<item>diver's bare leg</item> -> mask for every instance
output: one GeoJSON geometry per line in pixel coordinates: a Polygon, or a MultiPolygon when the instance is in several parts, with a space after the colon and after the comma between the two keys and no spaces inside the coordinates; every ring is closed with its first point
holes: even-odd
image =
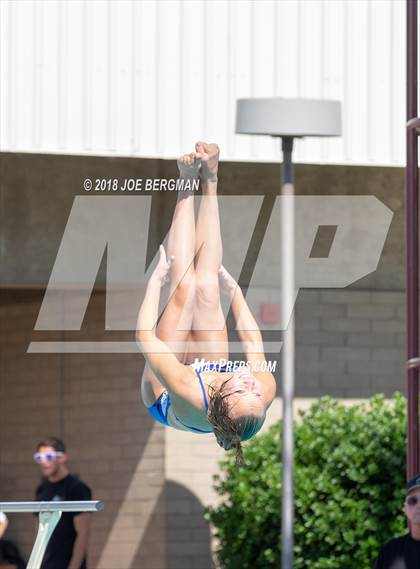
{"type": "MultiPolygon", "coordinates": [[[[184,362],[188,357],[187,351],[194,309],[195,285],[194,255],[195,251],[195,234],[194,191],[179,191],[176,205],[170,229],[167,254],[168,258],[174,257],[171,267],[171,282],[168,303],[156,328],[156,335],[172,349],[179,361],[184,362]]],[[[158,379],[146,363],[142,381],[142,395],[146,406],[151,406],[156,399],[164,390],[158,379]]],[[[181,178],[198,178],[200,160],[194,152],[183,156],[178,161],[181,178]]]]}
{"type": "Polygon", "coordinates": [[[199,356],[211,360],[217,360],[228,357],[228,338],[225,320],[220,304],[219,277],[218,273],[221,265],[223,252],[221,236],[217,191],[217,175],[219,152],[217,145],[198,142],[195,150],[202,155],[200,178],[201,177],[202,194],[196,229],[196,295],[193,320],[192,335],[195,342],[204,343],[204,347],[199,348],[199,356]],[[205,347],[205,343],[212,343],[212,346],[205,347]]]}
{"type": "MultiPolygon", "coordinates": [[[[195,291],[195,272],[194,268],[195,236],[194,191],[179,191],[178,198],[169,234],[168,249],[168,258],[174,257],[171,267],[171,283],[168,303],[157,327],[157,336],[170,346],[171,341],[176,343],[174,352],[180,361],[184,360],[186,344],[191,328],[193,315],[195,291]]],[[[201,161],[194,152],[183,156],[178,161],[181,177],[197,178],[201,161]]]]}

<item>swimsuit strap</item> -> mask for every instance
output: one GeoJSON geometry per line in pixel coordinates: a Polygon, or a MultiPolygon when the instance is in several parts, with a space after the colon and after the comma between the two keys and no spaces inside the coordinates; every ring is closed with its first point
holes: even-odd
{"type": "MultiPolygon", "coordinates": [[[[206,390],[198,368],[193,368],[199,380],[200,385],[202,392],[205,405],[206,411],[208,410],[208,400],[206,390]]],[[[199,433],[209,433],[213,432],[213,428],[209,431],[196,428],[191,426],[184,423],[177,417],[175,413],[174,414],[177,420],[183,425],[193,431],[199,433]]],[[[226,366],[219,366],[216,362],[215,364],[211,363],[209,371],[215,370],[218,371],[225,371],[226,366]]]]}
{"type": "Polygon", "coordinates": [[[200,370],[196,370],[196,373],[199,380],[200,385],[202,392],[205,405],[206,411],[208,410],[208,400],[205,388],[199,371],[200,370]]]}
{"type": "MultiPolygon", "coordinates": [[[[209,406],[208,401],[206,390],[203,383],[200,373],[200,370],[197,368],[195,371],[199,381],[202,392],[206,410],[207,411],[209,406]]],[[[224,372],[226,368],[226,366],[221,366],[216,363],[210,363],[210,367],[209,371],[214,371],[224,372]]]]}

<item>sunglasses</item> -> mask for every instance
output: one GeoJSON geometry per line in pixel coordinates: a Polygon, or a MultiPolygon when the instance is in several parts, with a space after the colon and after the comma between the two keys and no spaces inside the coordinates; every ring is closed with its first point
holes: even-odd
{"type": "Polygon", "coordinates": [[[42,453],[38,453],[38,452],[33,455],[33,458],[36,463],[40,464],[44,461],[48,462],[52,462],[57,458],[55,457],[61,456],[65,453],[57,451],[49,451],[51,452],[42,453]]]}
{"type": "Polygon", "coordinates": [[[420,501],[420,497],[416,496],[411,496],[406,499],[406,502],[408,506],[413,507],[417,505],[420,501]]]}

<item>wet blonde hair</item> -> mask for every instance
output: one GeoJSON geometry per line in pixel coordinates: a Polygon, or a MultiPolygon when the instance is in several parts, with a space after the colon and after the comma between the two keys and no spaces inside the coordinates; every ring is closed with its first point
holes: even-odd
{"type": "Polygon", "coordinates": [[[235,458],[237,464],[243,464],[244,460],[241,442],[252,438],[261,428],[265,420],[265,413],[262,415],[256,415],[252,414],[237,418],[230,417],[230,407],[226,399],[226,395],[222,393],[224,385],[234,376],[232,376],[221,384],[220,388],[216,389],[213,386],[209,386],[209,390],[208,419],[212,426],[218,443],[225,450],[235,450],[235,458]]]}

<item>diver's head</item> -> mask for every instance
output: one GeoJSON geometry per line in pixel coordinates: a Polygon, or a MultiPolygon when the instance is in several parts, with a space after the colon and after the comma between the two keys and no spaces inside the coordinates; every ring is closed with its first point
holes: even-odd
{"type": "Polygon", "coordinates": [[[252,375],[248,369],[243,369],[232,374],[218,389],[212,388],[209,394],[209,401],[208,418],[213,428],[218,444],[226,450],[235,449],[237,462],[242,462],[242,451],[241,442],[250,439],[262,428],[266,415],[266,408],[262,396],[262,388],[258,380],[252,375]]]}

